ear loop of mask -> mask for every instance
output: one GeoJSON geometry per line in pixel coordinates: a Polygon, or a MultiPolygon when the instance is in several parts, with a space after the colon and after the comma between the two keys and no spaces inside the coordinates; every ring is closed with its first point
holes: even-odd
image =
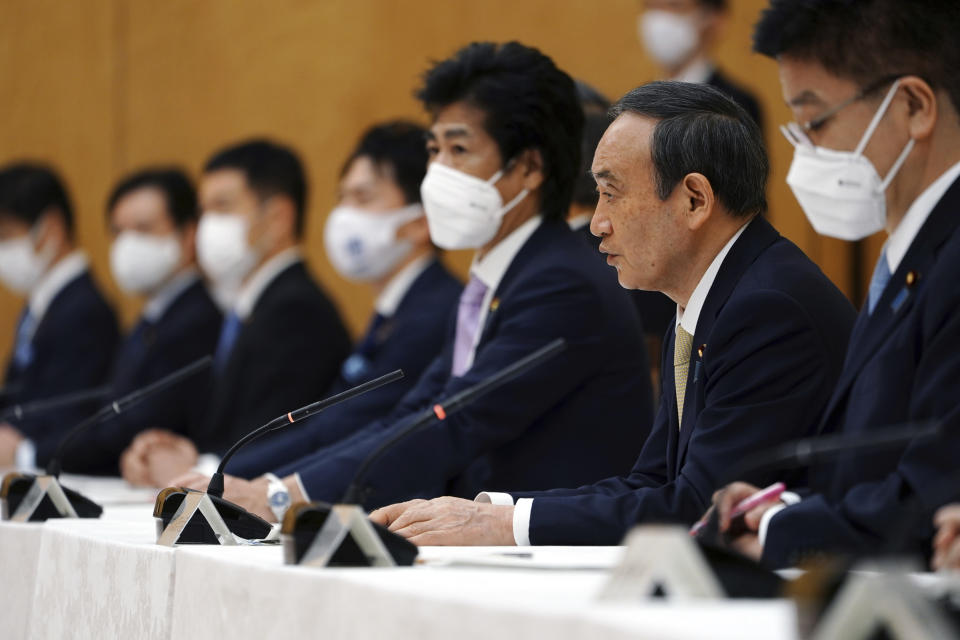
{"type": "MultiPolygon", "coordinates": [[[[901,81],[897,79],[888,92],[854,152],[855,156],[861,156],[865,148],[886,112],[896,93],[901,81]]],[[[915,140],[911,138],[892,166],[885,178],[882,179],[880,187],[881,192],[885,191],[902,166],[915,144],[915,140]]]]}
{"type": "MultiPolygon", "coordinates": [[[[501,209],[501,216],[505,215],[510,211],[529,194],[529,190],[524,188],[510,201],[501,209]]],[[[511,170],[513,164],[515,167],[515,159],[511,159],[504,167],[496,172],[486,183],[492,186],[504,176],[506,171],[511,170]]]]}

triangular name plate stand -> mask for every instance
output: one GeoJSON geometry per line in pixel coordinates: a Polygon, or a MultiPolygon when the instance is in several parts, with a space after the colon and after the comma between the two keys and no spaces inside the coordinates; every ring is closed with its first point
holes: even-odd
{"type": "Polygon", "coordinates": [[[298,564],[305,566],[322,567],[328,566],[335,555],[349,536],[365,556],[370,566],[379,567],[393,567],[398,565],[388,551],[361,507],[357,505],[341,505],[333,505],[328,517],[298,564]]]}
{"type": "Polygon", "coordinates": [[[956,630],[944,614],[910,579],[902,568],[876,574],[877,567],[863,567],[864,573],[852,573],[815,630],[812,639],[817,640],[864,640],[871,637],[878,628],[885,628],[894,640],[913,640],[917,638],[956,638],[956,630]]]}
{"type": "Polygon", "coordinates": [[[78,518],[77,513],[64,492],[56,477],[48,475],[34,477],[33,482],[15,511],[10,517],[11,522],[28,522],[45,497],[47,495],[62,518],[78,518]]]}
{"type": "Polygon", "coordinates": [[[230,530],[207,493],[190,491],[186,493],[184,499],[168,525],[158,536],[157,544],[164,546],[174,546],[179,540],[181,535],[195,513],[199,511],[214,532],[221,545],[231,546],[240,544],[238,540],[230,530]]]}
{"type": "Polygon", "coordinates": [[[609,601],[636,600],[649,598],[661,590],[667,598],[686,599],[702,598],[717,599],[725,597],[723,589],[694,540],[684,527],[660,525],[647,525],[634,528],[626,537],[626,551],[622,561],[614,570],[600,595],[600,599],[609,601]]]}

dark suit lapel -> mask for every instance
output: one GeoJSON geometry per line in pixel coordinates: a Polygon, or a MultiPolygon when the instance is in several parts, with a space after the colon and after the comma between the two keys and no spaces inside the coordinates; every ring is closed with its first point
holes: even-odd
{"type": "Polygon", "coordinates": [[[727,254],[707,295],[698,320],[693,342],[684,403],[684,414],[677,451],[677,469],[680,467],[701,409],[699,388],[704,385],[704,358],[710,356],[706,337],[711,334],[715,320],[723,306],[744,273],[755,261],[759,255],[780,238],[779,234],[764,218],[756,217],[746,228],[727,254]]]}
{"type": "Polygon", "coordinates": [[[924,277],[934,265],[939,249],[955,232],[960,221],[955,214],[960,206],[960,180],[957,180],[948,190],[935,207],[917,235],[880,298],[872,315],[867,313],[866,303],[859,315],[851,337],[843,372],[825,414],[824,425],[844,398],[866,363],[914,306],[916,297],[924,285],[924,277]]]}

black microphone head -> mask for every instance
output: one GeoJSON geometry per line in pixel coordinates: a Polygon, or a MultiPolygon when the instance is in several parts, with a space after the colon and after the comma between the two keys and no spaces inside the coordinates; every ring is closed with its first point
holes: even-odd
{"type": "MultiPolygon", "coordinates": [[[[4,477],[0,491],[0,514],[3,520],[9,520],[16,511],[37,477],[31,474],[9,473],[4,477]]],[[[77,492],[61,485],[63,491],[79,518],[99,518],[103,510],[101,506],[77,492]]],[[[29,518],[30,522],[40,522],[53,518],[59,518],[63,517],[57,509],[49,495],[45,495],[29,518]]]]}
{"type": "MultiPolygon", "coordinates": [[[[281,530],[286,564],[299,564],[309,550],[320,531],[332,513],[333,505],[320,502],[298,502],[291,506],[285,514],[281,530]]],[[[419,552],[416,545],[379,524],[369,521],[380,541],[397,566],[411,566],[415,561],[419,552]]],[[[350,535],[347,535],[331,557],[327,565],[333,567],[366,567],[373,566],[373,562],[350,535]]]]}
{"type": "MultiPolygon", "coordinates": [[[[272,525],[258,516],[220,497],[208,494],[218,512],[231,532],[238,537],[250,540],[262,540],[271,532],[272,525]]],[[[198,493],[191,489],[176,487],[169,487],[160,491],[156,499],[153,515],[156,519],[158,537],[170,525],[188,493],[198,493]]],[[[192,516],[177,541],[178,544],[220,544],[218,537],[199,509],[192,516]]]]}

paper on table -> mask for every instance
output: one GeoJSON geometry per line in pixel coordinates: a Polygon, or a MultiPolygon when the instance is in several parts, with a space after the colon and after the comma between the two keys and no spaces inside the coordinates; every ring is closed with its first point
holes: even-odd
{"type": "Polygon", "coordinates": [[[418,564],[429,566],[478,566],[543,570],[580,570],[599,571],[608,570],[619,563],[623,555],[624,547],[614,546],[591,547],[567,546],[565,547],[526,547],[522,548],[502,547],[422,547],[418,564]]]}

